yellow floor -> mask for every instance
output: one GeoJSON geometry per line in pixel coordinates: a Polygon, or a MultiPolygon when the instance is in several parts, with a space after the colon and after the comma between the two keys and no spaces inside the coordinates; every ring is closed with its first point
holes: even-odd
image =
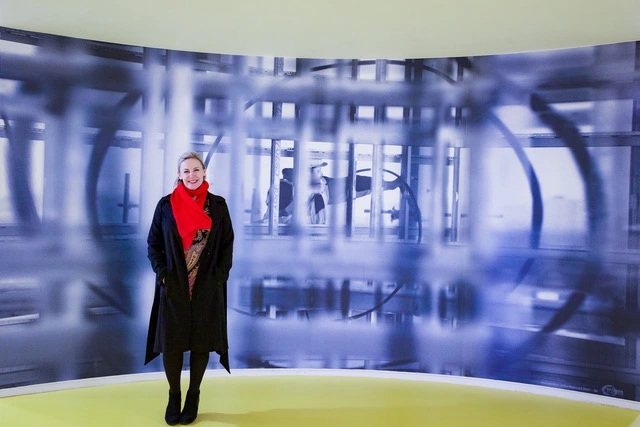
{"type": "MultiPolygon", "coordinates": [[[[356,377],[286,376],[230,376],[205,378],[201,392],[200,414],[193,426],[301,426],[305,427],[362,426],[545,426],[588,426],[607,427],[636,425],[640,411],[594,403],[588,403],[522,392],[491,389],[474,386],[394,379],[356,377]]],[[[167,396],[166,381],[154,380],[65,390],[0,398],[0,427],[48,426],[162,426],[167,396]]]]}

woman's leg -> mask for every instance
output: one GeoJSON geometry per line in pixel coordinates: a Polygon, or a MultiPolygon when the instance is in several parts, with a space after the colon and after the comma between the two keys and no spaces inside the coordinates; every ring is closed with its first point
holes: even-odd
{"type": "Polygon", "coordinates": [[[191,351],[190,356],[190,382],[184,406],[180,418],[180,423],[184,425],[192,423],[197,418],[200,392],[200,387],[209,359],[209,352],[197,352],[191,351]]]}
{"type": "Polygon", "coordinates": [[[201,383],[209,361],[209,352],[195,352],[191,351],[190,356],[190,377],[189,392],[195,392],[199,391],[201,383]]]}
{"type": "Polygon", "coordinates": [[[166,376],[170,387],[169,394],[169,398],[165,413],[165,420],[168,425],[175,425],[180,421],[181,411],[181,392],[180,379],[183,361],[183,353],[163,353],[163,363],[166,376]]]}
{"type": "Polygon", "coordinates": [[[166,376],[170,387],[170,391],[176,392],[180,392],[181,389],[180,380],[183,363],[183,353],[163,353],[163,363],[166,376]]]}

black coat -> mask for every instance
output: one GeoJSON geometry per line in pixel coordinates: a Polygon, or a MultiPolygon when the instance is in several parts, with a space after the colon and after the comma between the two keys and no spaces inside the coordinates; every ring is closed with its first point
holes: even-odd
{"type": "Polygon", "coordinates": [[[146,350],[145,365],[163,352],[173,353],[191,350],[201,352],[217,352],[220,356],[220,362],[229,372],[227,324],[227,281],[232,264],[233,241],[234,237],[230,215],[224,198],[209,193],[208,197],[212,221],[211,231],[204,249],[201,254],[202,258],[195,282],[191,302],[189,298],[187,270],[181,237],[178,232],[170,201],[170,195],[163,197],[157,205],[147,240],[148,246],[148,256],[156,276],[155,295],[150,318],[146,350]]]}

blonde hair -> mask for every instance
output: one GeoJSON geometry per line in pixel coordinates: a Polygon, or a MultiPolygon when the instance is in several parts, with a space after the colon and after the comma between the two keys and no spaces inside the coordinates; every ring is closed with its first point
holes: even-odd
{"type": "MultiPolygon", "coordinates": [[[[185,161],[189,159],[194,159],[198,161],[199,161],[203,168],[204,169],[206,170],[206,165],[205,167],[204,162],[201,156],[198,152],[193,151],[189,151],[184,153],[179,157],[177,165],[177,170],[179,174],[180,170],[180,165],[185,161]]],[[[176,178],[175,185],[176,186],[179,184],[180,180],[179,178],[176,178]]],[[[205,173],[204,179],[206,179],[206,175],[205,173]]]]}

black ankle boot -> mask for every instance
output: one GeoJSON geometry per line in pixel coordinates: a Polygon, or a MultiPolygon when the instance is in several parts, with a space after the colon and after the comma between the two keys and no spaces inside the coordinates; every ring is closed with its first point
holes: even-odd
{"type": "Polygon", "coordinates": [[[180,424],[184,425],[191,424],[197,417],[198,412],[199,400],[200,391],[192,392],[193,391],[188,391],[186,396],[185,403],[183,410],[180,416],[180,424]]]}
{"type": "Polygon", "coordinates": [[[181,412],[180,414],[181,402],[181,392],[179,391],[175,392],[169,391],[169,398],[165,414],[165,420],[168,425],[176,425],[180,420],[181,412]]]}

